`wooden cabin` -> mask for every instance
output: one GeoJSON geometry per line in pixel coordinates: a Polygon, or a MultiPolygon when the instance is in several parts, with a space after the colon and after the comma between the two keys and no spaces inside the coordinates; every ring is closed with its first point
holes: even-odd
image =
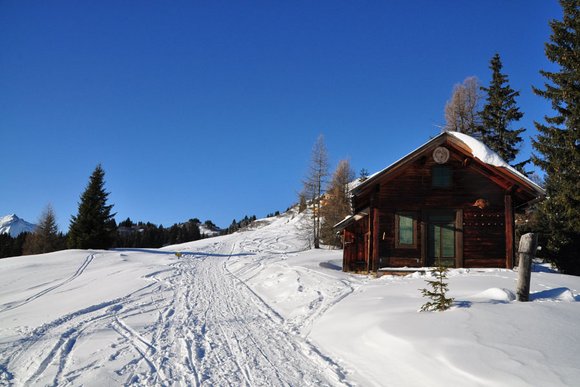
{"type": "Polygon", "coordinates": [[[512,268],[514,264],[514,221],[516,212],[523,212],[528,205],[541,199],[546,195],[543,189],[510,166],[481,142],[462,133],[444,132],[388,167],[370,177],[351,190],[353,214],[334,227],[342,232],[344,244],[343,271],[377,272],[381,269],[431,267],[439,262],[450,267],[485,267],[512,268]]]}

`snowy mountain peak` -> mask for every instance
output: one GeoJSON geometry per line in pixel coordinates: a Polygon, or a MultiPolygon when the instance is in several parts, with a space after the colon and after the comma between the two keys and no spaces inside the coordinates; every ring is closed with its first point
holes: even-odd
{"type": "Polygon", "coordinates": [[[36,229],[36,225],[28,222],[20,218],[15,214],[12,214],[0,217],[0,234],[8,234],[13,237],[16,237],[20,234],[24,232],[32,232],[36,229]]]}

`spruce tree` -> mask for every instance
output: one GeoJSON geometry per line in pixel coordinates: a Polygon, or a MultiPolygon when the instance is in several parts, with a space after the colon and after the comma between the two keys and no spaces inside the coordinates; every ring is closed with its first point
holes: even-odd
{"type": "Polygon", "coordinates": [[[487,93],[485,105],[480,113],[482,129],[482,141],[492,149],[508,163],[513,162],[519,152],[518,147],[522,140],[520,134],[526,129],[510,129],[510,124],[515,121],[519,121],[523,116],[516,104],[515,97],[519,96],[519,92],[512,89],[509,84],[507,75],[501,73],[503,66],[499,54],[496,53],[489,64],[492,71],[492,78],[489,87],[481,87],[481,89],[487,93]]]}
{"type": "Polygon", "coordinates": [[[58,227],[56,223],[56,217],[53,209],[51,205],[48,205],[40,217],[36,230],[27,236],[23,248],[23,254],[27,255],[32,254],[41,254],[55,251],[61,248],[58,227]]]}
{"type": "Polygon", "coordinates": [[[427,302],[420,308],[420,311],[444,311],[448,309],[452,306],[454,299],[446,296],[448,289],[448,283],[446,282],[448,269],[447,267],[443,266],[439,259],[439,265],[431,272],[435,278],[434,280],[426,280],[431,289],[423,288],[425,289],[420,289],[422,296],[432,300],[427,302]]]}
{"type": "Polygon", "coordinates": [[[69,238],[68,242],[69,248],[90,249],[106,249],[111,247],[115,239],[116,227],[114,216],[111,212],[113,205],[108,205],[107,201],[109,194],[104,188],[105,181],[104,180],[105,173],[100,164],[95,169],[91,176],[88,184],[81,198],[78,208],[78,215],[72,216],[69,231],[69,238]]]}
{"type": "Polygon", "coordinates": [[[548,198],[539,206],[539,217],[541,226],[546,238],[546,254],[560,270],[566,273],[580,275],[580,34],[580,0],[560,0],[563,11],[563,20],[552,20],[550,24],[552,31],[550,42],[546,44],[545,52],[548,59],[559,67],[556,71],[539,71],[546,79],[544,89],[534,88],[534,92],[550,101],[555,114],[545,117],[545,123],[534,122],[539,134],[532,144],[537,152],[533,156],[533,162],[545,171],[545,186],[548,198]]]}

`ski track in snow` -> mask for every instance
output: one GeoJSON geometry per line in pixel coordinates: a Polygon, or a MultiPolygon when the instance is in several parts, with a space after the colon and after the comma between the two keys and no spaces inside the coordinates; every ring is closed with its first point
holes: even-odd
{"type": "Polygon", "coordinates": [[[0,308],[0,314],[5,311],[18,308],[31,302],[55,290],[72,281],[81,275],[86,269],[93,260],[96,254],[89,254],[85,259],[75,273],[74,273],[63,281],[55,285],[41,291],[29,297],[24,300],[7,304],[0,308]]]}
{"type": "MultiPolygon", "coordinates": [[[[256,275],[263,266],[261,261],[278,255],[283,256],[293,247],[278,238],[247,239],[241,234],[206,246],[206,250],[188,253],[169,265],[170,269],[157,271],[144,276],[145,286],[133,293],[70,313],[37,328],[21,339],[0,345],[0,384],[19,385],[74,385],[86,383],[81,374],[86,371],[114,369],[113,375],[107,375],[111,382],[124,385],[261,386],[299,386],[349,385],[345,372],[337,362],[325,355],[307,339],[308,328],[317,317],[352,291],[352,287],[343,281],[344,290],[333,298],[322,294],[311,304],[306,314],[297,320],[287,320],[254,291],[243,278],[250,271],[256,275]],[[112,336],[93,353],[84,357],[75,357],[76,351],[81,351],[84,342],[103,330],[112,336]],[[230,268],[232,257],[238,262],[241,257],[252,253],[250,263],[235,270],[230,268]],[[132,325],[141,315],[151,315],[151,324],[132,325]]],[[[78,278],[95,258],[92,253],[69,278],[26,299],[7,306],[4,310],[20,307],[78,278]]]]}

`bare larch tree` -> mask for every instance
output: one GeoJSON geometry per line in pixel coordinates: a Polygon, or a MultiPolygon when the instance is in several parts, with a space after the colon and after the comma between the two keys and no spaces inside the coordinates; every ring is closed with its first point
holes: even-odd
{"type": "Polygon", "coordinates": [[[334,232],[333,226],[343,220],[346,216],[351,215],[351,209],[349,185],[355,178],[355,174],[351,167],[348,158],[340,161],[333,175],[325,196],[324,204],[321,209],[322,216],[324,220],[321,231],[321,237],[324,243],[341,247],[341,241],[334,232]]]}
{"type": "Polygon", "coordinates": [[[476,77],[472,76],[465,79],[463,83],[454,86],[451,98],[445,105],[445,117],[446,123],[443,131],[455,131],[478,136],[481,126],[481,120],[479,116],[480,105],[482,98],[480,92],[480,86],[476,77]]]}
{"type": "Polygon", "coordinates": [[[320,134],[312,150],[311,156],[311,160],[307,176],[304,182],[304,190],[312,206],[313,225],[313,238],[314,248],[320,248],[321,213],[320,209],[321,205],[321,196],[324,191],[327,177],[328,177],[328,155],[323,136],[320,134]]]}

